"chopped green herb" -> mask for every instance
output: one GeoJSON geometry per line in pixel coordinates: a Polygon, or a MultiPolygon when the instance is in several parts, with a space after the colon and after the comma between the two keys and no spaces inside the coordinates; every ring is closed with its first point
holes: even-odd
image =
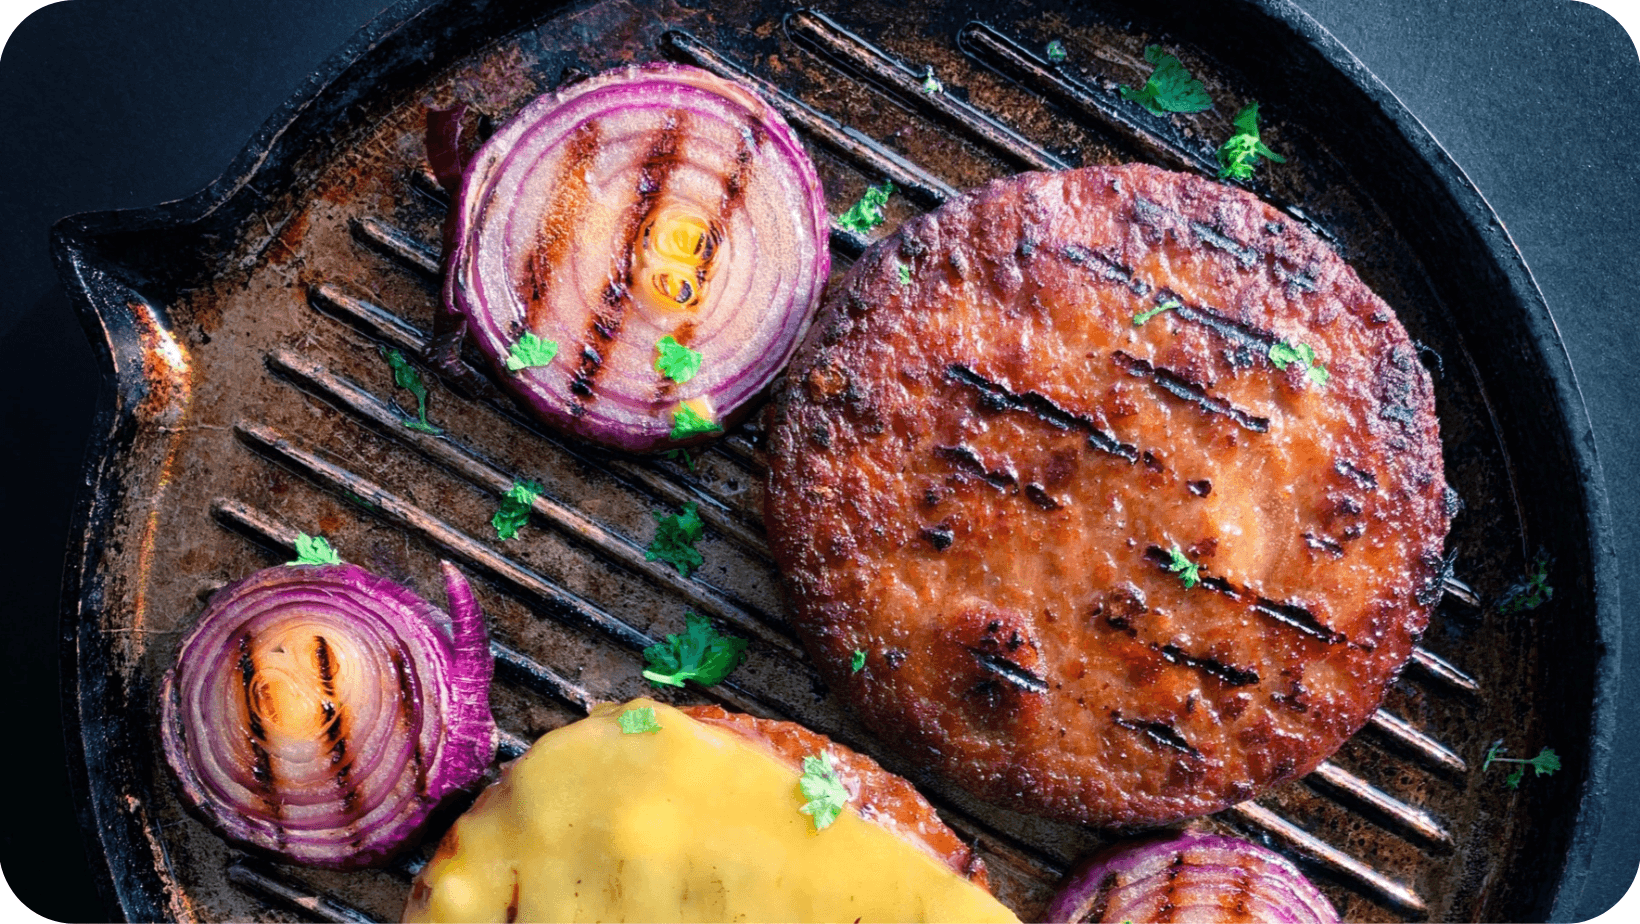
{"type": "Polygon", "coordinates": [[[617,721],[622,734],[634,734],[658,732],[662,727],[657,721],[653,707],[643,707],[627,710],[618,716],[617,721]]]}
{"type": "Polygon", "coordinates": [[[657,522],[656,533],[645,553],[647,561],[664,561],[673,565],[683,577],[689,577],[692,571],[704,563],[704,558],[693,546],[704,534],[704,525],[698,514],[696,504],[692,502],[683,505],[682,514],[664,515],[658,511],[651,512],[657,522]]]}
{"type": "Polygon", "coordinates": [[[525,332],[519,341],[511,346],[505,361],[508,371],[516,372],[532,367],[539,367],[548,365],[558,353],[559,346],[556,341],[542,339],[532,332],[525,332]]]}
{"type": "Polygon", "coordinates": [[[881,187],[868,187],[858,202],[835,221],[837,225],[846,230],[864,233],[882,224],[885,219],[882,209],[894,190],[893,182],[885,180],[881,187]]]}
{"type": "Polygon", "coordinates": [[[427,403],[428,391],[417,370],[409,362],[398,349],[383,349],[382,354],[388,363],[393,373],[395,386],[409,390],[418,401],[418,419],[400,421],[408,428],[436,435],[442,432],[439,428],[430,424],[427,418],[427,403]]]}
{"type": "Polygon", "coordinates": [[[1535,557],[1524,580],[1511,586],[1498,601],[1498,611],[1503,614],[1511,614],[1526,610],[1535,609],[1553,597],[1553,589],[1548,583],[1548,572],[1553,559],[1544,551],[1540,550],[1535,557]]]}
{"type": "Polygon", "coordinates": [[[1052,63],[1056,64],[1064,62],[1068,56],[1067,52],[1062,42],[1056,39],[1048,42],[1045,48],[1045,53],[1048,60],[1052,63]]]}
{"type": "Polygon", "coordinates": [[[924,79],[921,88],[924,93],[928,95],[943,93],[944,89],[943,84],[935,77],[932,65],[926,67],[924,79]]]}
{"type": "Polygon", "coordinates": [[[851,673],[859,673],[864,667],[866,662],[867,656],[866,652],[862,650],[854,650],[851,661],[851,673]]]}
{"type": "Polygon", "coordinates": [[[808,801],[799,808],[801,812],[813,816],[816,831],[823,830],[831,825],[841,813],[843,807],[849,800],[849,793],[838,776],[829,752],[822,752],[819,757],[805,756],[802,763],[804,771],[799,781],[799,787],[802,797],[808,801]]]}
{"type": "Polygon", "coordinates": [[[1285,163],[1285,158],[1272,150],[1261,141],[1258,125],[1258,103],[1254,102],[1243,108],[1233,120],[1237,132],[1224,142],[1217,151],[1217,157],[1221,166],[1218,174],[1218,178],[1250,179],[1259,157],[1264,157],[1278,163],[1285,163]]]}
{"type": "Polygon", "coordinates": [[[1487,754],[1482,769],[1483,774],[1494,763],[1510,763],[1518,765],[1505,780],[1511,788],[1517,788],[1523,779],[1527,767],[1531,767],[1537,776],[1551,775],[1561,768],[1561,760],[1552,748],[1544,747],[1535,757],[1527,759],[1510,758],[1499,756],[1504,749],[1501,740],[1492,745],[1487,754]]]}
{"type": "Polygon", "coordinates": [[[350,491],[344,491],[346,498],[367,510],[373,511],[377,509],[376,505],[370,501],[350,491]]]}
{"type": "Polygon", "coordinates": [[[1179,301],[1170,299],[1151,309],[1134,315],[1132,319],[1133,326],[1141,326],[1153,317],[1164,312],[1182,307],[1179,301]]]}
{"type": "Polygon", "coordinates": [[[342,559],[323,536],[312,536],[299,532],[294,544],[297,555],[296,559],[288,563],[293,565],[340,564],[342,559]]]}
{"type": "Polygon", "coordinates": [[[737,667],[743,658],[747,643],[744,639],[718,634],[707,620],[692,613],[686,613],[686,632],[667,636],[665,642],[646,648],[644,652],[648,668],[642,672],[644,677],[657,685],[683,687],[686,680],[692,679],[705,687],[718,683],[737,667]]]}
{"type": "Polygon", "coordinates": [[[1142,88],[1135,90],[1125,85],[1118,89],[1124,99],[1138,103],[1155,115],[1162,115],[1166,112],[1197,112],[1209,109],[1214,105],[1202,82],[1192,77],[1176,57],[1163,51],[1160,46],[1150,45],[1145,48],[1145,60],[1156,67],[1142,88]]]}
{"type": "Polygon", "coordinates": [[[902,286],[908,286],[911,284],[912,276],[910,268],[903,264],[897,264],[897,270],[899,281],[902,286]]]}
{"type": "Polygon", "coordinates": [[[723,427],[715,421],[701,416],[688,404],[680,403],[674,411],[673,426],[669,435],[671,439],[677,440],[684,439],[700,434],[719,433],[723,431],[723,427]]]}
{"type": "Polygon", "coordinates": [[[695,464],[691,455],[687,449],[682,448],[670,450],[664,453],[664,457],[672,461],[677,461],[681,458],[686,464],[691,473],[696,471],[695,464]]]}
{"type": "Polygon", "coordinates": [[[512,539],[522,527],[527,525],[533,501],[544,491],[540,484],[529,481],[515,481],[502,500],[499,508],[492,518],[491,522],[500,540],[512,539]]]}
{"type": "Polygon", "coordinates": [[[1167,571],[1177,574],[1181,577],[1186,589],[1192,589],[1200,579],[1199,566],[1193,562],[1175,545],[1169,551],[1170,562],[1165,566],[1167,571]]]}
{"type": "Polygon", "coordinates": [[[1294,345],[1284,340],[1270,346],[1267,356],[1278,369],[1285,370],[1289,364],[1297,363],[1311,381],[1318,385],[1326,385],[1330,379],[1330,375],[1323,364],[1317,362],[1313,348],[1306,344],[1301,343],[1294,345]]]}
{"type": "Polygon", "coordinates": [[[659,354],[655,364],[656,370],[679,384],[690,381],[701,369],[702,353],[679,343],[673,336],[669,335],[660,340],[657,345],[659,354]]]}

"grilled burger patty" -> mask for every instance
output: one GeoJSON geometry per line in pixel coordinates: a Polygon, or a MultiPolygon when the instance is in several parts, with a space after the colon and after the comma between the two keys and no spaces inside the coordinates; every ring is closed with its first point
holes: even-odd
{"type": "Polygon", "coordinates": [[[766,522],[798,628],[823,675],[881,735],[983,797],[1039,814],[1099,825],[1153,824],[1217,810],[1308,772],[1368,719],[1424,628],[1439,590],[1440,555],[1450,516],[1430,381],[1393,312],[1316,236],[1247,193],[1192,176],[1132,165],[1009,177],[918,218],[868,250],[833,293],[772,404],[766,522]]]}

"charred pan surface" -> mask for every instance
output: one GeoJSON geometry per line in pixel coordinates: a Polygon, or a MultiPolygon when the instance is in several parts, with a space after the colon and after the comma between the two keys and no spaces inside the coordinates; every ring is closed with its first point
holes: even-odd
{"type": "Polygon", "coordinates": [[[932,806],[907,781],[883,769],[874,760],[793,722],[762,719],[742,713],[733,713],[714,705],[680,707],[693,719],[726,729],[747,739],[800,771],[803,758],[830,752],[839,777],[850,794],[850,803],[864,817],[917,845],[949,869],[983,887],[989,887],[985,865],[976,852],[941,821],[932,806]]]}
{"type": "Polygon", "coordinates": [[[834,292],[772,406],[767,525],[799,629],[825,676],[881,735],[980,795],[1031,812],[1098,825],[1147,825],[1217,810],[1308,772],[1368,719],[1424,628],[1448,521],[1432,387],[1394,313],[1322,242],[1249,194],[1191,176],[1133,165],[1003,179],[916,220],[869,250],[834,292]],[[1330,375],[1321,384],[1296,363],[1275,367],[1271,345],[1309,346],[1330,375]],[[1193,588],[1168,566],[1175,548],[1200,567],[1193,588]],[[868,653],[860,673],[848,670],[855,649],[868,653]],[[1170,303],[1177,305],[1135,325],[1135,316],[1170,303]]]}

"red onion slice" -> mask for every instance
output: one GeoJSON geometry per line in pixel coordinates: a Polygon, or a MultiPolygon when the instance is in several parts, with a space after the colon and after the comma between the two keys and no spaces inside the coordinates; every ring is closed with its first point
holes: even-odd
{"type": "Polygon", "coordinates": [[[1287,859],[1258,845],[1233,837],[1186,831],[1141,841],[1118,844],[1097,855],[1065,881],[1044,915],[1049,922],[1273,922],[1277,924],[1338,924],[1339,917],[1329,901],[1287,859]]]}
{"type": "Polygon", "coordinates": [[[784,367],[811,317],[830,267],[824,198],[814,167],[783,119],[753,92],[696,68],[659,62],[610,71],[536,99],[496,132],[466,167],[446,260],[446,310],[466,317],[468,334],[491,362],[497,378],[550,424],[598,443],[631,451],[649,451],[696,443],[705,435],[671,438],[681,404],[723,426],[784,367]],[[680,383],[657,370],[658,344],[666,336],[703,354],[699,374],[680,383]],[[508,356],[527,334],[557,344],[557,355],[547,364],[508,369],[508,356]]]}
{"type": "Polygon", "coordinates": [[[483,619],[465,579],[448,563],[443,564],[451,617],[403,587],[349,564],[269,567],[223,589],[212,598],[161,684],[161,733],[165,755],[188,802],[228,839],[302,864],[342,869],[381,865],[417,831],[443,797],[478,781],[494,757],[497,731],[487,705],[492,666],[483,619]]]}

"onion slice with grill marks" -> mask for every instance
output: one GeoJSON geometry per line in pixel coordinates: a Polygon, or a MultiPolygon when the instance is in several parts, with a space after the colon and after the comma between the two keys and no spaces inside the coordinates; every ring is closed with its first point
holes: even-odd
{"type": "MultiPolygon", "coordinates": [[[[811,318],[830,267],[824,196],[812,162],[783,119],[752,91],[694,67],[656,62],[610,71],[535,99],[498,130],[466,164],[446,238],[443,330],[461,327],[493,365],[496,377],[539,417],[565,431],[613,448],[641,452],[673,448],[707,439],[704,426],[673,439],[679,415],[727,427],[786,363],[811,318]],[[661,340],[667,337],[702,354],[699,372],[681,383],[657,368],[661,340]],[[522,364],[514,350],[528,335],[556,344],[556,354],[543,365],[522,364]]],[[[430,159],[448,165],[458,137],[436,113],[429,125],[430,159]]]]}
{"type": "Polygon", "coordinates": [[[1186,830],[1136,843],[1120,843],[1094,857],[1063,883],[1043,919],[1052,922],[1119,922],[1123,921],[1264,922],[1271,924],[1336,924],[1340,920],[1329,900],[1285,858],[1267,849],[1238,838],[1186,830]]]}
{"type": "Polygon", "coordinates": [[[189,805],[233,842],[300,864],[341,869],[381,865],[416,833],[442,798],[479,781],[496,753],[497,729],[489,711],[488,690],[493,668],[482,614],[467,582],[450,563],[442,564],[450,617],[401,586],[352,565],[287,565],[262,570],[214,594],[161,685],[161,734],[166,758],[189,805]]]}

